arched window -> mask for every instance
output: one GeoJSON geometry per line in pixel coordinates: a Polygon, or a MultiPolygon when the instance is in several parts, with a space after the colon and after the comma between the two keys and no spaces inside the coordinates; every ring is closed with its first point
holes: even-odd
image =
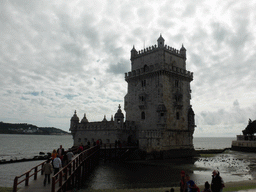
{"type": "Polygon", "coordinates": [[[179,81],[177,80],[175,80],[175,87],[179,87],[179,81]]]}
{"type": "Polygon", "coordinates": [[[143,67],[144,72],[148,72],[149,68],[147,65],[144,65],[144,69],[143,67]]]}
{"type": "Polygon", "coordinates": [[[144,87],[146,86],[146,80],[142,80],[141,83],[143,88],[144,87]]]}
{"type": "Polygon", "coordinates": [[[180,115],[178,111],[176,114],[176,119],[179,120],[180,119],[180,115]]]}
{"type": "Polygon", "coordinates": [[[145,111],[141,112],[141,119],[145,119],[145,112],[143,112],[145,111]]]}

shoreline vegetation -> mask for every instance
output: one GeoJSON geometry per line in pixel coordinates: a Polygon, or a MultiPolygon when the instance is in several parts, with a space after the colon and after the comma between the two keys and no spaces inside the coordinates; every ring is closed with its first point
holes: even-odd
{"type": "Polygon", "coordinates": [[[72,133],[69,133],[58,128],[50,127],[38,127],[35,125],[24,123],[8,123],[0,122],[0,134],[18,134],[37,135],[69,135],[72,133]]]}
{"type": "MultiPolygon", "coordinates": [[[[164,187],[162,188],[148,188],[130,189],[81,189],[77,191],[81,192],[160,192],[171,191],[169,190],[173,187],[164,187]]],[[[256,190],[256,180],[244,180],[246,181],[229,182],[225,183],[225,187],[223,190],[223,192],[239,191],[254,189],[256,190]]],[[[10,192],[12,191],[12,187],[0,187],[0,192],[10,192]]],[[[204,188],[204,186],[203,185],[199,185],[200,190],[201,192],[204,188]]],[[[173,186],[175,192],[178,191],[179,191],[179,187],[174,187],[173,186]]]]}

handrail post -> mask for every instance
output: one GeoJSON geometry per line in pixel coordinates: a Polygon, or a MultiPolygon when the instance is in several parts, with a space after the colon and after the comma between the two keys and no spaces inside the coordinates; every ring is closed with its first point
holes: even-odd
{"type": "Polygon", "coordinates": [[[52,185],[51,192],[55,192],[55,177],[53,175],[52,180],[52,185]]]}
{"type": "Polygon", "coordinates": [[[43,167],[45,163],[44,162],[41,166],[41,175],[43,175],[43,167]]]}
{"type": "Polygon", "coordinates": [[[71,171],[72,167],[72,163],[69,163],[69,176],[71,175],[72,169],[71,171]]]}
{"type": "Polygon", "coordinates": [[[35,167],[34,172],[34,180],[37,180],[37,167],[35,167]]]}
{"type": "Polygon", "coordinates": [[[16,176],[14,180],[13,188],[13,192],[17,192],[17,187],[18,177],[16,176]]]}
{"type": "Polygon", "coordinates": [[[28,173],[27,171],[26,176],[25,186],[28,186],[29,180],[29,171],[28,173]]]}
{"type": "Polygon", "coordinates": [[[68,167],[67,167],[63,170],[65,175],[64,176],[66,182],[67,179],[68,171],[68,167]]]}
{"type": "Polygon", "coordinates": [[[63,186],[62,185],[62,180],[63,178],[62,171],[60,171],[59,178],[59,187],[63,186]]]}

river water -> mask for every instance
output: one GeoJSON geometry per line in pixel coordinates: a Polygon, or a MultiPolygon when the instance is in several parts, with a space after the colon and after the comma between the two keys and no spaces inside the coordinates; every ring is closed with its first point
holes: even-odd
{"type": "MultiPolygon", "coordinates": [[[[197,159],[192,163],[191,162],[181,161],[176,162],[167,160],[157,161],[149,161],[113,162],[101,163],[93,172],[86,182],[84,183],[87,188],[99,189],[124,188],[138,188],[161,187],[169,187],[177,185],[179,181],[179,174],[181,170],[183,170],[191,175],[191,178],[196,181],[197,184],[202,184],[206,181],[211,181],[211,173],[213,169],[219,169],[225,182],[230,181],[238,181],[251,179],[255,178],[255,172],[256,154],[229,151],[226,152],[212,157],[205,157],[197,159]]],[[[52,152],[53,149],[57,149],[61,145],[66,149],[72,147],[73,143],[72,136],[70,135],[61,136],[33,135],[2,135],[0,137],[0,159],[11,159],[30,158],[37,155],[40,152],[52,152]]],[[[8,164],[0,164],[0,186],[8,187],[12,186],[14,177],[21,174],[36,165],[40,163],[40,161],[31,161],[33,162],[28,162],[8,164]]],[[[236,138],[194,138],[194,145],[195,149],[217,149],[230,148],[231,146],[231,142],[236,138]]]]}

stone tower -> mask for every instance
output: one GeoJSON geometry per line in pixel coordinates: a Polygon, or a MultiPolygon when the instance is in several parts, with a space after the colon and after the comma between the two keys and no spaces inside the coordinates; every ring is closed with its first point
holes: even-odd
{"type": "Polygon", "coordinates": [[[194,150],[193,143],[193,135],[195,126],[194,119],[194,113],[190,104],[191,94],[190,83],[193,79],[193,73],[186,70],[186,50],[183,45],[180,50],[175,49],[164,44],[164,38],[160,35],[157,41],[157,45],[152,46],[139,51],[136,50],[134,46],[131,52],[131,71],[125,74],[125,79],[128,84],[128,91],[125,97],[125,102],[126,120],[135,122],[137,129],[136,135],[139,142],[139,148],[149,153],[154,152],[160,152],[165,156],[173,156],[174,152],[177,152],[189,155],[194,150]]]}

